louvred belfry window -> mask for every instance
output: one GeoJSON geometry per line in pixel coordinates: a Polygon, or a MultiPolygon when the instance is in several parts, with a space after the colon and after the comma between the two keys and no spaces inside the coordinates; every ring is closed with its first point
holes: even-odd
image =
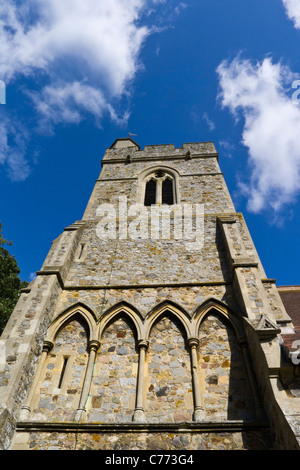
{"type": "Polygon", "coordinates": [[[156,180],[152,179],[146,183],[145,192],[145,198],[144,205],[147,206],[151,206],[151,205],[156,203],[156,180]]]}
{"type": "Polygon", "coordinates": [[[173,205],[175,202],[175,196],[174,180],[171,176],[160,170],[154,174],[150,176],[148,180],[145,184],[144,206],[150,206],[154,204],[162,204],[173,205]]]}
{"type": "Polygon", "coordinates": [[[169,178],[166,178],[162,183],[162,204],[166,204],[170,205],[174,204],[174,197],[173,182],[174,181],[169,178]]]}

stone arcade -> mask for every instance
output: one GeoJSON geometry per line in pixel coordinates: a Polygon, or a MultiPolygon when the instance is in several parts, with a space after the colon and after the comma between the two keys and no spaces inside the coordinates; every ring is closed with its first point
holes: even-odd
{"type": "Polygon", "coordinates": [[[218,155],[212,142],[188,143],[177,149],[172,145],[146,146],[143,150],[130,138],[116,140],[103,157],[101,171],[82,219],[67,227],[54,242],[37,277],[23,292],[1,338],[0,378],[1,448],[13,450],[63,449],[154,450],[255,449],[299,449],[300,417],[299,368],[284,352],[282,334],[293,335],[294,325],[283,304],[274,280],[266,276],[242,215],[235,210],[218,163],[218,155]],[[197,228],[201,234],[198,245],[188,245],[197,228]],[[175,233],[175,220],[182,222],[182,233],[175,233]],[[187,221],[196,223],[192,231],[185,232],[187,221]],[[203,208],[198,214],[183,212],[191,208],[203,208]],[[157,208],[161,211],[155,221],[153,214],[157,208]]]}

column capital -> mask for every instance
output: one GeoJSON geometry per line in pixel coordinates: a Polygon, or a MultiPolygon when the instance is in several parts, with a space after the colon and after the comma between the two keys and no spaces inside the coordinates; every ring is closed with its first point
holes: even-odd
{"type": "Polygon", "coordinates": [[[100,346],[100,342],[97,340],[90,340],[88,344],[88,350],[90,353],[93,349],[93,351],[97,351],[98,350],[100,346]]]}
{"type": "Polygon", "coordinates": [[[149,346],[149,341],[142,339],[138,341],[138,346],[139,350],[141,348],[147,350],[149,346]]]}
{"type": "Polygon", "coordinates": [[[42,350],[48,354],[50,352],[54,345],[54,343],[50,341],[46,340],[45,340],[43,344],[43,346],[42,350]]]}
{"type": "Polygon", "coordinates": [[[194,348],[198,348],[199,344],[199,339],[194,337],[190,337],[192,338],[188,338],[187,342],[190,349],[194,348]]]}

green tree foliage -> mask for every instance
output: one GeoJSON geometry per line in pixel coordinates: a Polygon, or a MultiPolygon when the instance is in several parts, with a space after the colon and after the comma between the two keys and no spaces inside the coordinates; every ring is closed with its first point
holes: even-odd
{"type": "Polygon", "coordinates": [[[15,259],[4,246],[11,246],[12,242],[7,241],[2,234],[2,224],[0,221],[0,334],[1,334],[15,306],[20,294],[20,290],[29,284],[25,281],[21,281],[19,276],[20,270],[15,259]]]}

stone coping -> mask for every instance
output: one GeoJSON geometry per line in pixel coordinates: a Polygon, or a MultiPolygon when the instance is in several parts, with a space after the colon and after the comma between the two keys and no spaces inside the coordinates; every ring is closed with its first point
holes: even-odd
{"type": "MultiPolygon", "coordinates": [[[[71,291],[73,290],[77,291],[84,290],[100,290],[107,289],[111,290],[115,289],[119,290],[126,289],[142,289],[165,288],[180,288],[212,286],[227,286],[232,285],[231,281],[222,280],[218,281],[207,281],[185,282],[173,283],[175,282],[165,283],[122,284],[105,284],[101,285],[95,284],[71,285],[65,284],[60,273],[59,268],[55,269],[46,269],[36,272],[37,276],[42,276],[57,275],[59,283],[62,289],[71,291]]],[[[29,286],[21,290],[22,293],[31,293],[31,287],[29,286]]]]}
{"type": "MultiPolygon", "coordinates": [[[[223,175],[223,172],[203,172],[201,173],[197,173],[181,174],[180,177],[191,177],[200,176],[198,177],[207,176],[212,176],[223,175]]],[[[138,176],[136,176],[134,177],[106,178],[99,178],[95,181],[101,182],[118,181],[133,181],[138,180],[138,176]]]]}
{"type": "MultiPolygon", "coordinates": [[[[168,159],[169,161],[174,160],[187,160],[187,155],[185,154],[168,155],[168,154],[155,155],[155,154],[148,153],[146,156],[142,156],[130,155],[133,162],[142,162],[159,161],[164,159],[168,159]]],[[[101,167],[105,164],[109,164],[124,163],[126,160],[126,156],[118,157],[120,156],[115,156],[111,153],[105,155],[101,161],[101,167]]],[[[190,159],[202,159],[215,158],[219,161],[219,154],[216,152],[207,153],[199,154],[200,153],[191,154],[190,159]]],[[[121,149],[124,151],[126,149],[121,149]]]]}
{"type": "Polygon", "coordinates": [[[173,432],[177,433],[198,432],[238,432],[269,428],[269,424],[264,421],[237,421],[223,421],[215,422],[211,421],[203,422],[197,422],[193,421],[185,422],[159,423],[101,423],[95,422],[87,423],[65,422],[42,422],[30,421],[18,422],[16,428],[16,432],[57,432],[106,433],[138,433],[173,432]]]}

